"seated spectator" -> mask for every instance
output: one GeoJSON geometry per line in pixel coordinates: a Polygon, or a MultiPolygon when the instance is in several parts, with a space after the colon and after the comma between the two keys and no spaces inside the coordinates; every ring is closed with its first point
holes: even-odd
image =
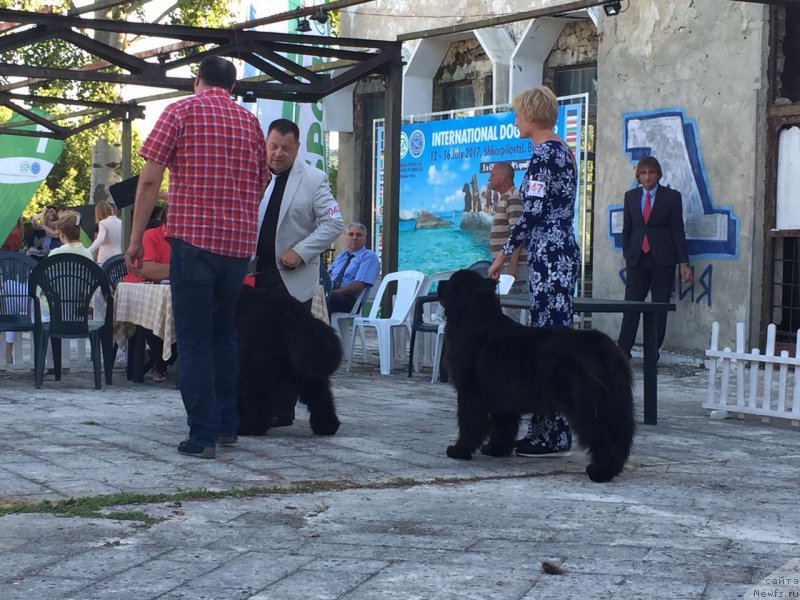
{"type": "Polygon", "coordinates": [[[73,253],[81,255],[93,260],[95,260],[91,252],[80,240],[81,229],[80,228],[80,214],[74,211],[63,210],[61,215],[55,223],[55,230],[58,234],[61,245],[54,249],[51,249],[48,256],[54,256],[67,253],[73,253]]]}
{"type": "Polygon", "coordinates": [[[170,244],[165,238],[166,220],[155,227],[150,228],[145,231],[142,238],[143,254],[142,264],[140,268],[132,267],[123,280],[125,282],[134,283],[153,282],[157,283],[169,278],[170,244]]]}
{"type": "Polygon", "coordinates": [[[60,245],[59,237],[55,225],[60,216],[59,211],[56,206],[46,208],[46,209],[32,218],[32,223],[35,230],[39,232],[42,239],[41,249],[46,257],[49,251],[56,248],[60,245]]]}
{"type": "Polygon", "coordinates": [[[9,233],[0,250],[5,252],[6,251],[15,252],[19,251],[22,246],[23,240],[23,229],[21,217],[9,233]]]}
{"type": "Polygon", "coordinates": [[[48,250],[44,250],[44,243],[47,238],[47,234],[41,229],[32,229],[26,254],[36,260],[40,260],[48,255],[48,250]]]}
{"type": "Polygon", "coordinates": [[[357,297],[364,289],[373,286],[380,272],[380,263],[376,254],[366,247],[366,228],[362,223],[354,222],[348,225],[346,232],[346,243],[347,249],[339,254],[334,260],[329,270],[332,282],[332,290],[328,298],[328,305],[329,313],[340,312],[348,312],[352,309],[357,297]]]}
{"type": "MultiPolygon", "coordinates": [[[[142,240],[143,254],[141,268],[133,267],[122,281],[130,283],[158,283],[169,279],[170,246],[165,237],[166,223],[166,217],[163,222],[144,231],[142,240]]],[[[152,379],[158,382],[166,380],[168,372],[168,366],[176,361],[177,355],[175,344],[173,345],[171,358],[167,362],[162,358],[163,348],[163,340],[157,336],[150,330],[146,330],[146,338],[149,349],[150,357],[149,364],[145,364],[145,372],[149,371],[152,379]]]]}

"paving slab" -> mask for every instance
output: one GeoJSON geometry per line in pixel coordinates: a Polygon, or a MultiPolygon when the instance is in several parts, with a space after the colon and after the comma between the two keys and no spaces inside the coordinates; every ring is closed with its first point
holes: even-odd
{"type": "Polygon", "coordinates": [[[375,361],[334,376],[334,390],[343,426],[335,437],[314,437],[301,407],[294,425],[218,449],[217,459],[208,461],[178,455],[175,445],[186,436],[186,418],[175,382],[132,384],[117,370],[113,385],[93,390],[90,373],[75,369],[35,390],[31,374],[18,370],[0,374],[0,506],[34,511],[0,515],[0,599],[46,599],[379,599],[699,598],[715,600],[749,597],[789,560],[800,560],[800,429],[751,419],[710,420],[702,407],[708,373],[685,363],[659,366],[659,425],[641,425],[641,376],[636,377],[638,427],[631,460],[623,473],[609,484],[594,484],[583,473],[588,460],[582,450],[562,459],[491,458],[477,454],[472,461],[453,461],[443,451],[456,436],[455,393],[449,385],[431,384],[427,372],[408,379],[398,365],[390,376],[380,376],[375,361]],[[100,505],[98,513],[62,516],[41,509],[40,502],[85,502],[91,498],[100,505]],[[137,503],[109,505],[108,496],[127,494],[142,494],[137,503]],[[545,574],[543,560],[562,567],[563,574],[545,574]]]}

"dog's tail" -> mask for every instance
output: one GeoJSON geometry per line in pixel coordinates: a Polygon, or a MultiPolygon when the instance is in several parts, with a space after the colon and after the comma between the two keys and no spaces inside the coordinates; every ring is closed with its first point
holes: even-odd
{"type": "Polygon", "coordinates": [[[629,364],[612,340],[598,331],[598,337],[585,347],[593,347],[593,352],[580,352],[581,360],[572,366],[579,372],[573,374],[569,386],[570,407],[568,418],[582,445],[588,448],[593,462],[587,468],[588,475],[594,481],[608,481],[621,472],[630,454],[635,428],[635,422],[632,387],[633,380],[629,364]]]}

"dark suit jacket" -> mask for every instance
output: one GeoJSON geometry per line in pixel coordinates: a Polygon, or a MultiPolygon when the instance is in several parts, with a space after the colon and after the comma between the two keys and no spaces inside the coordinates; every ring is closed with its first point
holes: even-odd
{"type": "Polygon", "coordinates": [[[625,193],[624,201],[622,243],[623,253],[627,266],[635,266],[640,257],[643,238],[647,234],[652,256],[656,264],[666,266],[689,262],[682,213],[682,200],[680,192],[658,185],[655,199],[648,223],[644,223],[641,206],[642,188],[638,187],[625,193]]]}

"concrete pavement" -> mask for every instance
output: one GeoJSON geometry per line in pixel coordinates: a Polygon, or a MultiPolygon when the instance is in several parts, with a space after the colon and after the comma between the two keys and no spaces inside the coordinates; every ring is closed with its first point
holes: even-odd
{"type": "MultiPolygon", "coordinates": [[[[0,597],[4,599],[288,599],[299,598],[385,599],[694,598],[717,599],[754,598],[784,582],[784,598],[800,597],[800,583],[792,588],[791,573],[800,579],[800,430],[756,421],[710,421],[701,406],[708,374],[700,368],[662,364],[659,373],[659,425],[639,427],[629,467],[610,484],[594,484],[586,477],[584,452],[560,459],[491,458],[478,455],[469,463],[446,458],[443,450],[455,436],[455,393],[449,386],[429,383],[429,374],[407,379],[397,363],[391,376],[381,377],[374,363],[335,375],[335,392],[343,426],[332,438],[312,436],[303,409],[292,427],[276,429],[263,438],[241,438],[236,447],[218,448],[216,461],[180,456],[174,448],[186,435],[185,415],[178,392],[168,384],[130,384],[118,370],[113,386],[93,391],[89,373],[72,372],[36,391],[30,373],[0,373],[0,597]],[[560,566],[564,574],[545,574],[543,560],[560,566]],[[42,501],[60,501],[61,513],[43,509],[42,501]]],[[[641,423],[641,367],[638,363],[636,398],[641,423]]]]}

